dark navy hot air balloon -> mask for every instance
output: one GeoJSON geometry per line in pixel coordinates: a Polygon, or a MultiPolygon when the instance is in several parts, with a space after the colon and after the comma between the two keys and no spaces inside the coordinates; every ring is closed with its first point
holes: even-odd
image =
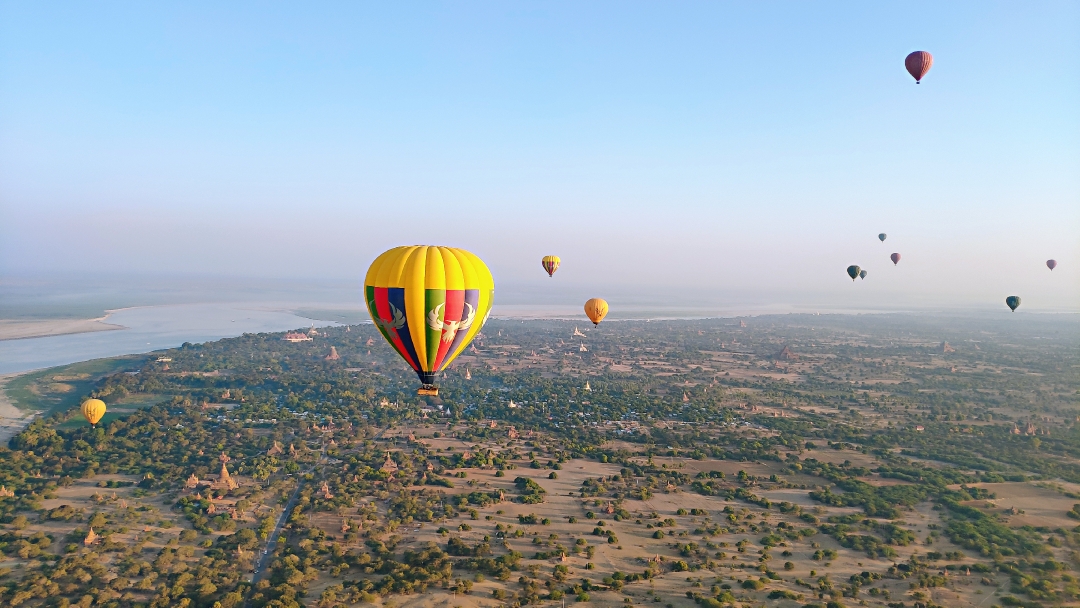
{"type": "Polygon", "coordinates": [[[860,270],[859,275],[860,278],[864,280],[867,275],[867,271],[865,270],[860,270]]]}
{"type": "Polygon", "coordinates": [[[887,236],[885,233],[880,233],[878,236],[879,240],[883,242],[886,240],[887,236]]]}
{"type": "Polygon", "coordinates": [[[861,270],[858,265],[852,265],[847,268],[847,273],[853,281],[858,278],[861,270]]]}
{"type": "Polygon", "coordinates": [[[1019,296],[1010,296],[1006,298],[1006,303],[1009,308],[1014,312],[1020,306],[1021,300],[1019,296]]]}

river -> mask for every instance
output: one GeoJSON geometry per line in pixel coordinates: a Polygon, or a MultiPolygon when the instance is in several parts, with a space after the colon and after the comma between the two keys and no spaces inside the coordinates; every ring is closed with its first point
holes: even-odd
{"type": "MultiPolygon", "coordinates": [[[[104,322],[119,325],[125,329],[14,340],[0,341],[0,374],[16,373],[100,358],[152,351],[179,346],[185,342],[197,343],[238,336],[246,333],[275,332],[312,326],[312,320],[287,312],[268,309],[263,305],[226,304],[217,303],[152,306],[114,310],[104,322]]],[[[324,321],[317,321],[318,326],[337,325],[324,321]]]]}

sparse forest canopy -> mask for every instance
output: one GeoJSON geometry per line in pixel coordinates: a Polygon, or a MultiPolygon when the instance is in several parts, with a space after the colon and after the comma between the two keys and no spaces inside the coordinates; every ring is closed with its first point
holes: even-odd
{"type": "MultiPolygon", "coordinates": [[[[1080,323],[1032,319],[1002,327],[974,320],[884,316],[787,316],[738,320],[618,322],[574,336],[574,323],[492,321],[443,379],[438,399],[417,397],[415,378],[369,324],[325,329],[311,341],[287,343],[280,334],[247,335],[126,360],[82,388],[117,412],[92,429],[71,409],[37,419],[0,451],[0,550],[15,567],[0,567],[0,603],[13,606],[74,605],[85,600],[116,606],[346,606],[393,594],[478,593],[519,605],[569,598],[641,598],[646,589],[706,605],[790,599],[806,602],[924,602],[935,593],[973,593],[980,585],[1006,585],[1018,605],[1080,600],[1074,569],[1080,567],[1080,507],[1080,323]],[[240,486],[220,482],[222,463],[240,486]],[[255,558],[276,540],[264,563],[255,558]]],[[[60,369],[35,374],[34,388],[66,373],[60,369]]]]}

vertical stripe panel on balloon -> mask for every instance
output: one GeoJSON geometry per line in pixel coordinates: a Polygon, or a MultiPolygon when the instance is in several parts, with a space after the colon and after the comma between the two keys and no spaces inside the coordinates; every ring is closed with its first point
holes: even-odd
{"type": "MultiPolygon", "coordinates": [[[[385,290],[388,311],[396,310],[403,315],[401,319],[403,323],[400,329],[393,330],[403,356],[415,370],[419,371],[423,369],[412,338],[411,326],[416,324],[416,318],[410,319],[406,310],[406,303],[405,298],[406,290],[402,288],[390,288],[385,290]]],[[[382,315],[382,309],[379,314],[382,315]]]]}
{"type": "Polygon", "coordinates": [[[465,290],[445,290],[445,305],[443,309],[443,315],[442,332],[438,344],[438,348],[432,370],[437,371],[444,369],[444,362],[459,329],[462,318],[465,290]]]}
{"type": "Polygon", "coordinates": [[[424,354],[425,362],[424,371],[436,371],[436,361],[440,348],[444,324],[447,292],[443,289],[426,289],[425,293],[426,323],[425,322],[426,350],[424,354]]]}
{"type": "MultiPolygon", "coordinates": [[[[392,327],[395,322],[395,316],[404,321],[402,309],[397,306],[401,304],[391,306],[390,289],[375,287],[373,291],[373,300],[375,304],[375,313],[374,317],[382,321],[387,327],[379,327],[384,337],[403,359],[415,370],[419,370],[415,358],[406,345],[403,338],[407,338],[408,334],[392,327]]],[[[402,324],[401,329],[405,329],[406,325],[402,324]]],[[[399,291],[401,288],[391,288],[399,291]]]]}
{"type": "Polygon", "coordinates": [[[424,371],[431,371],[426,358],[426,327],[425,318],[427,311],[426,304],[425,279],[427,247],[418,247],[409,254],[403,267],[402,276],[402,286],[404,290],[404,300],[405,314],[408,324],[408,331],[419,368],[424,371]]]}
{"type": "Polygon", "coordinates": [[[462,325],[455,334],[447,350],[450,355],[444,358],[441,369],[445,369],[460,353],[464,348],[466,339],[472,332],[473,328],[479,326],[482,322],[482,318],[478,314],[479,289],[467,289],[461,292],[462,300],[461,311],[457,319],[462,325]]]}

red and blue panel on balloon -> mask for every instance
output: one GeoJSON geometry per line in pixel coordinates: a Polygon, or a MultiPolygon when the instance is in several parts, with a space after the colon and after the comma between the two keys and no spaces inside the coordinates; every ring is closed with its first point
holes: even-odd
{"type": "Polygon", "coordinates": [[[412,318],[407,311],[404,288],[385,288],[366,286],[367,304],[378,328],[385,338],[427,383],[433,378],[433,372],[438,371],[451,353],[455,352],[464,340],[475,319],[479,297],[479,289],[459,290],[425,289],[425,317],[421,319],[412,318]],[[411,329],[416,324],[422,324],[425,332],[426,352],[419,356],[412,338],[411,329]]]}

